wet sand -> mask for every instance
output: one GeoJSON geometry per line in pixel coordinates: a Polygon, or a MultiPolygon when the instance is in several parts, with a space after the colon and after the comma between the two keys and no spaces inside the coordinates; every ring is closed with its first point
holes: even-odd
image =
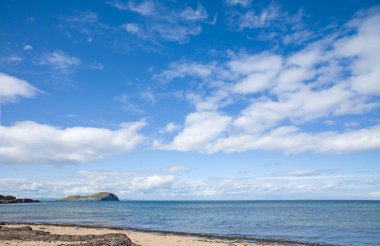
{"type": "Polygon", "coordinates": [[[237,237],[219,237],[203,234],[172,233],[168,232],[127,230],[119,228],[112,228],[89,226],[44,224],[22,223],[4,223],[4,225],[0,225],[0,244],[12,246],[17,245],[25,246],[66,245],[94,245],[115,246],[119,245],[136,246],[206,246],[253,246],[270,245],[274,246],[287,245],[318,245],[316,244],[307,244],[298,242],[284,241],[259,240],[256,242],[251,241],[247,243],[246,239],[237,237]]]}

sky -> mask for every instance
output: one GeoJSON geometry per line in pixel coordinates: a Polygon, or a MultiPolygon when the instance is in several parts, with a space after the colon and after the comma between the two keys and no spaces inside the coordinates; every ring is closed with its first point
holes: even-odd
{"type": "Polygon", "coordinates": [[[77,194],[89,194],[101,191],[113,192],[123,199],[163,200],[362,199],[380,199],[380,1],[280,1],[232,0],[210,1],[99,0],[95,1],[32,1],[0,0],[0,95],[1,103],[0,154],[0,193],[33,198],[57,198],[77,194]]]}

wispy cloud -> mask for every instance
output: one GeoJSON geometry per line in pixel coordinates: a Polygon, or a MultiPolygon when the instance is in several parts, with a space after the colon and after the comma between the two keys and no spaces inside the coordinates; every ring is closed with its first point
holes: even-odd
{"type": "Polygon", "coordinates": [[[137,2],[133,1],[129,1],[127,5],[126,5],[129,10],[145,16],[156,14],[156,10],[157,8],[155,2],[152,0],[144,0],[146,1],[141,1],[137,2]]]}
{"type": "Polygon", "coordinates": [[[64,71],[66,71],[75,66],[81,64],[81,60],[77,57],[69,55],[60,50],[55,50],[57,51],[48,52],[41,56],[38,62],[39,64],[43,65],[47,65],[52,67],[57,70],[64,71]]]}
{"type": "Polygon", "coordinates": [[[327,177],[324,175],[329,175],[336,174],[337,172],[337,170],[333,169],[299,169],[297,170],[291,170],[284,172],[277,173],[273,176],[284,177],[327,177]]]}
{"type": "Polygon", "coordinates": [[[61,28],[66,29],[67,28],[78,31],[83,34],[87,36],[93,36],[102,34],[104,31],[112,29],[108,26],[108,25],[102,22],[101,21],[97,13],[93,11],[85,11],[69,16],[61,17],[62,23],[61,28]]]}
{"type": "Polygon", "coordinates": [[[100,62],[94,62],[89,66],[92,68],[96,70],[103,70],[104,69],[104,65],[100,62]]]}
{"type": "Polygon", "coordinates": [[[134,101],[131,95],[130,95],[126,93],[115,97],[115,101],[116,101],[122,104],[123,109],[128,112],[136,114],[143,114],[144,112],[143,107],[134,101]]]}
{"type": "Polygon", "coordinates": [[[8,56],[0,57],[0,63],[13,64],[18,64],[22,62],[23,60],[23,58],[17,55],[10,55],[8,56]]]}
{"type": "Polygon", "coordinates": [[[249,10],[249,11],[245,13],[240,15],[239,18],[238,27],[241,29],[245,29],[262,28],[267,27],[273,23],[274,21],[278,21],[282,16],[279,5],[273,3],[268,6],[268,7],[257,13],[253,10],[249,10]]]}
{"type": "Polygon", "coordinates": [[[127,3],[120,1],[112,1],[108,3],[117,9],[130,11],[140,15],[142,21],[138,23],[124,23],[121,27],[129,33],[134,35],[146,41],[153,42],[163,40],[184,43],[188,41],[191,36],[195,36],[200,34],[202,30],[202,24],[207,24],[208,14],[205,8],[200,4],[195,8],[188,6],[181,10],[175,9],[171,9],[157,1],[144,0],[146,1],[138,2],[131,1],[127,3]]]}
{"type": "Polygon", "coordinates": [[[279,42],[286,45],[292,44],[295,45],[301,45],[316,36],[314,33],[307,29],[304,23],[304,12],[302,8],[295,13],[290,13],[284,10],[279,4],[273,1],[267,5],[261,6],[263,5],[247,3],[248,5],[237,3],[233,5],[250,6],[249,8],[238,9],[234,8],[227,10],[227,15],[228,21],[233,30],[255,35],[251,38],[268,42],[279,42]]]}
{"type": "Polygon", "coordinates": [[[252,1],[250,0],[225,0],[225,3],[230,6],[234,6],[239,5],[245,7],[247,7],[251,5],[252,3],[252,1]]]}

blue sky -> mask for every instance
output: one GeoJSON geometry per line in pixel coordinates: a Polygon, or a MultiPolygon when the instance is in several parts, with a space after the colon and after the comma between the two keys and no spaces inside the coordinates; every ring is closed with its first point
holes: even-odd
{"type": "Polygon", "coordinates": [[[380,119],[379,115],[380,71],[380,6],[378,1],[260,1],[238,0],[212,1],[109,1],[0,1],[0,83],[1,111],[0,154],[0,193],[22,196],[51,198],[109,190],[126,199],[380,199],[380,119]]]}

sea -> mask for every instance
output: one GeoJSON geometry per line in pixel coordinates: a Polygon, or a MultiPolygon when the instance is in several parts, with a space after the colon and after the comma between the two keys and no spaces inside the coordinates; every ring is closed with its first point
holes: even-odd
{"type": "Polygon", "coordinates": [[[315,243],[324,243],[336,245],[367,245],[380,246],[380,201],[316,201],[311,201],[156,201],[84,202],[62,202],[50,201],[38,203],[14,204],[6,204],[0,205],[0,221],[63,223],[75,224],[109,226],[116,227],[175,232],[199,233],[222,236],[241,237],[252,239],[286,240],[315,243]]]}

